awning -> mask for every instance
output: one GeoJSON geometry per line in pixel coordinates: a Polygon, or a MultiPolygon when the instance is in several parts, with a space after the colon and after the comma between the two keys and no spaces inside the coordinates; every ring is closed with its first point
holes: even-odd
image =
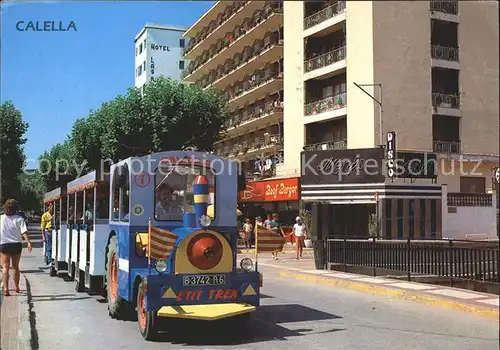
{"type": "Polygon", "coordinates": [[[360,204],[375,203],[377,199],[441,199],[442,195],[441,185],[435,184],[393,184],[375,183],[373,184],[302,184],[301,191],[301,200],[308,202],[321,202],[333,204],[360,204]]]}

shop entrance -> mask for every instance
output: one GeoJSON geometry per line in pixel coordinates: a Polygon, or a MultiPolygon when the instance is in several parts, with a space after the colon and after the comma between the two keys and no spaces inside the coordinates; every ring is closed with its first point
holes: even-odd
{"type": "Polygon", "coordinates": [[[328,238],[339,237],[369,237],[369,220],[370,214],[375,214],[376,210],[375,204],[328,204],[324,205],[327,216],[323,220],[327,220],[327,234],[328,238]]]}

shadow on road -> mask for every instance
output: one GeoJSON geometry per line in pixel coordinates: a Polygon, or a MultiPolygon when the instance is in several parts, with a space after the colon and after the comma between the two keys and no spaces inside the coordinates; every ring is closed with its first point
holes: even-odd
{"type": "MultiPolygon", "coordinates": [[[[342,317],[327,313],[296,304],[286,304],[284,305],[265,305],[258,308],[255,313],[247,331],[242,331],[231,319],[209,322],[180,320],[178,321],[169,321],[169,328],[173,331],[160,334],[158,341],[180,345],[197,346],[238,345],[275,340],[286,340],[290,337],[296,337],[310,334],[314,334],[314,329],[308,328],[292,330],[278,324],[285,323],[328,320],[338,319],[342,317]]],[[[343,330],[335,328],[325,331],[317,332],[319,333],[331,333],[343,330]]]]}

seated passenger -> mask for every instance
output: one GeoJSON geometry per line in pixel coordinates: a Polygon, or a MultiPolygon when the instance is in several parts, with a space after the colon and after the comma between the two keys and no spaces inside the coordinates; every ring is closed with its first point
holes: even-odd
{"type": "Polygon", "coordinates": [[[174,197],[174,191],[168,184],[164,183],[158,187],[156,197],[158,201],[155,207],[155,216],[157,220],[182,220],[184,212],[183,205],[182,201],[177,201],[174,197]]]}

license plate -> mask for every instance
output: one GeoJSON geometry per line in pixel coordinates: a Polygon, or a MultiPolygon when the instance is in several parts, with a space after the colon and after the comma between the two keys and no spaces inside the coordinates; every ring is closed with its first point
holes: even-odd
{"type": "Polygon", "coordinates": [[[183,276],[183,285],[186,286],[211,285],[222,285],[226,284],[226,282],[225,275],[190,275],[188,276],[183,276]]]}

